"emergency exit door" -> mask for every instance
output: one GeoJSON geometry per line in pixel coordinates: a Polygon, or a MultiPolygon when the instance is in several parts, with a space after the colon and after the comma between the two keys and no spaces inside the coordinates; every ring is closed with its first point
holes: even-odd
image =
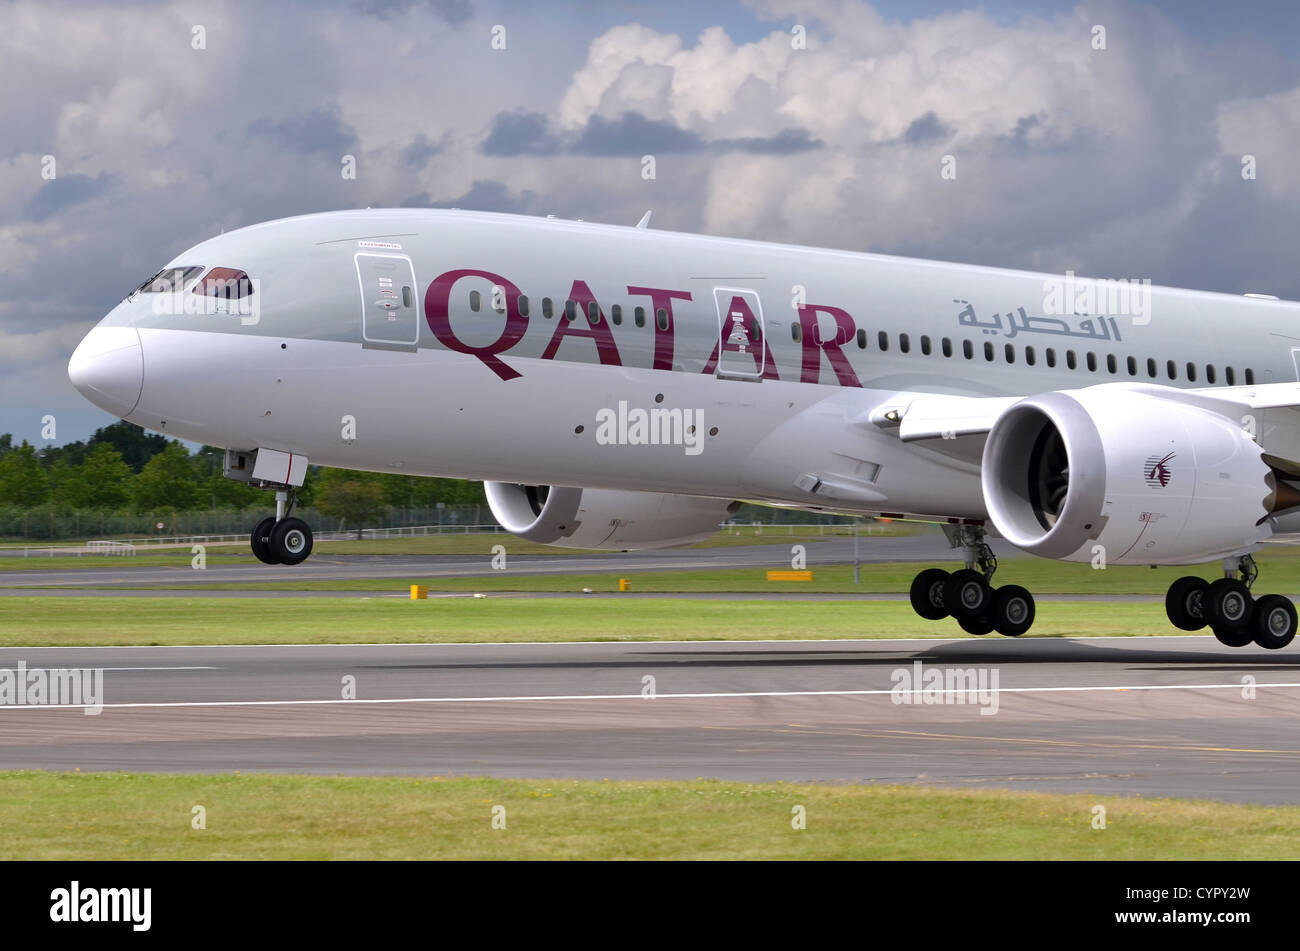
{"type": "Polygon", "coordinates": [[[357,253],[355,257],[362,302],[362,347],[415,351],[419,337],[420,305],[412,260],[406,255],[357,253]]]}

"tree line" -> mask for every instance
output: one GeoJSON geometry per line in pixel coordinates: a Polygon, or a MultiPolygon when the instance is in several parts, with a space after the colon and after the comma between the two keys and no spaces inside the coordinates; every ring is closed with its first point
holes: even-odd
{"type": "MultiPolygon", "coordinates": [[[[15,447],[11,434],[0,434],[0,504],[26,510],[51,508],[65,511],[182,512],[267,506],[271,494],[222,475],[224,450],[206,445],[193,454],[180,442],[123,421],[98,429],[87,441],[37,448],[24,441],[15,447]]],[[[298,497],[300,503],[354,524],[376,518],[390,507],[425,507],[481,503],[485,500],[481,484],[462,480],[352,471],[312,466],[298,497]]]]}

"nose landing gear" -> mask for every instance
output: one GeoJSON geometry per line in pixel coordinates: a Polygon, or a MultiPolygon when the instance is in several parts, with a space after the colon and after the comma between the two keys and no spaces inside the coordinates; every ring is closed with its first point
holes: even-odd
{"type": "Polygon", "coordinates": [[[263,519],[255,528],[250,537],[250,546],[256,558],[266,564],[298,565],[310,556],[313,546],[313,535],[307,523],[290,515],[296,503],[296,492],[292,488],[276,490],[276,516],[263,519]]]}
{"type": "Polygon", "coordinates": [[[1225,577],[1209,582],[1194,576],[1181,577],[1171,585],[1166,595],[1166,610],[1171,623],[1182,630],[1193,631],[1209,626],[1218,640],[1226,646],[1241,647],[1253,642],[1266,649],[1279,649],[1289,645],[1297,633],[1297,612],[1290,599],[1279,595],[1265,595],[1257,599],[1252,596],[1251,589],[1258,573],[1254,559],[1248,554],[1224,559],[1225,577]]]}
{"type": "Polygon", "coordinates": [[[951,573],[937,568],[925,569],[914,578],[910,591],[911,605],[918,615],[929,620],[938,620],[951,615],[968,634],[983,635],[995,630],[1007,636],[1019,636],[1029,629],[1035,617],[1035,602],[1029,591],[1017,584],[996,588],[990,584],[998,562],[984,539],[985,533],[981,526],[945,526],[945,532],[954,548],[963,548],[966,567],[951,573]]]}

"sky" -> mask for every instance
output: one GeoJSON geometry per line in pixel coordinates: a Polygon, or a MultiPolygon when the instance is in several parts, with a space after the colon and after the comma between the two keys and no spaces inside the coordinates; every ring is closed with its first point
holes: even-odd
{"type": "Polygon", "coordinates": [[[81,336],[125,295],[179,252],[214,234],[277,217],[358,206],[453,207],[633,224],[650,208],[659,228],[1184,286],[1300,298],[1300,56],[1300,3],[1262,3],[901,0],[745,0],[741,2],[352,0],[334,3],[10,3],[0,6],[0,430],[42,446],[82,439],[114,418],[83,401],[66,380],[66,361],[81,336]],[[355,179],[340,173],[346,156],[355,157],[355,179]],[[642,176],[646,154],[655,157],[654,179],[642,176]]]}

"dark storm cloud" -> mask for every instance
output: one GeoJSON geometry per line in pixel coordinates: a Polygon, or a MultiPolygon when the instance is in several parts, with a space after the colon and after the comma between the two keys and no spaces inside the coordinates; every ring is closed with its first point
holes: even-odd
{"type": "Polygon", "coordinates": [[[80,174],[72,174],[58,177],[45,183],[25,205],[24,217],[36,221],[44,221],[55,214],[104,194],[112,184],[112,177],[104,173],[93,178],[80,174]]]}
{"type": "Polygon", "coordinates": [[[402,152],[402,162],[406,167],[417,171],[423,169],[432,157],[442,152],[444,147],[444,141],[432,142],[423,134],[419,134],[402,152]]]}
{"type": "Polygon", "coordinates": [[[710,151],[739,151],[752,154],[775,155],[788,155],[808,151],[822,147],[824,143],[810,137],[806,130],[795,128],[785,129],[770,137],[745,138],[716,140],[710,143],[710,151]]]}
{"type": "Polygon", "coordinates": [[[593,115],[570,150],[577,154],[601,157],[624,156],[639,156],[652,153],[672,153],[695,152],[703,150],[706,143],[695,134],[681,129],[669,121],[648,119],[636,112],[627,112],[612,120],[593,115]]]}
{"type": "Polygon", "coordinates": [[[753,154],[786,155],[821,147],[823,143],[813,139],[803,129],[785,129],[773,136],[707,140],[666,120],[653,120],[631,110],[614,119],[593,115],[575,137],[566,142],[551,129],[548,118],[544,114],[515,112],[498,114],[481,148],[485,155],[509,157],[528,155],[543,156],[569,154],[597,157],[637,157],[647,154],[664,154],[738,151],[753,154]]]}
{"type": "Polygon", "coordinates": [[[468,191],[460,196],[446,201],[432,201],[428,193],[420,193],[402,202],[403,207],[451,208],[470,210],[530,214],[538,213],[538,197],[534,192],[526,190],[516,195],[512,195],[505,184],[491,180],[476,180],[468,191]]]}
{"type": "Polygon", "coordinates": [[[324,153],[332,155],[340,155],[356,147],[357,139],[355,132],[341,121],[336,107],[316,109],[304,116],[290,116],[276,122],[266,118],[256,120],[247,127],[251,135],[267,137],[277,141],[292,151],[300,153],[324,153]]]}
{"type": "Polygon", "coordinates": [[[552,155],[560,152],[560,143],[550,130],[548,118],[541,113],[517,112],[498,113],[493,122],[492,127],[481,148],[485,155],[508,157],[527,155],[552,155]]]}
{"type": "Polygon", "coordinates": [[[951,135],[953,130],[947,125],[942,122],[934,111],[930,111],[914,120],[905,131],[902,138],[907,145],[925,144],[945,139],[951,135]]]}

